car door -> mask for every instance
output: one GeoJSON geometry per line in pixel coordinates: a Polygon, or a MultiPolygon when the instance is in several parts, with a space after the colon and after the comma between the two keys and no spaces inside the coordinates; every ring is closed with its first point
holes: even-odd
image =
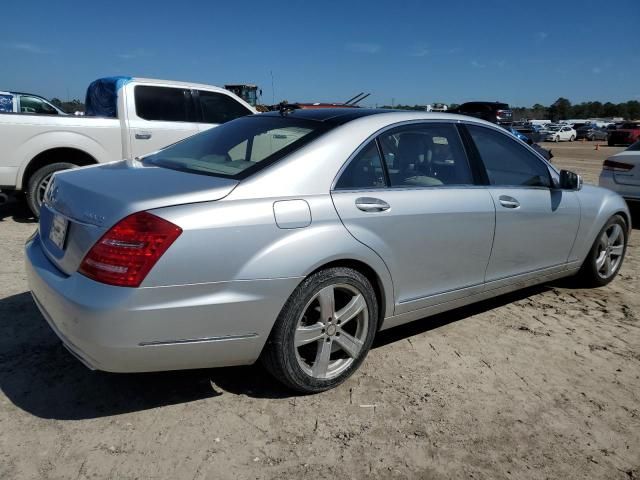
{"type": "Polygon", "coordinates": [[[567,261],[578,230],[580,218],[580,207],[576,193],[555,188],[548,165],[527,147],[513,140],[509,135],[490,127],[468,124],[467,128],[475,148],[483,163],[490,184],[487,188],[496,206],[495,235],[492,251],[486,274],[486,282],[493,282],[521,275],[534,276],[563,269],[567,261]]]}
{"type": "Polygon", "coordinates": [[[389,268],[394,283],[395,313],[400,314],[464,296],[482,288],[493,239],[495,210],[491,196],[485,187],[476,185],[474,174],[455,125],[443,123],[420,123],[397,127],[382,133],[361,148],[341,173],[332,192],[334,204],[343,223],[353,236],[380,256],[389,268]]]}
{"type": "Polygon", "coordinates": [[[128,114],[129,138],[132,157],[144,155],[155,151],[199,132],[190,90],[182,87],[175,87],[139,84],[134,86],[126,86],[125,88],[132,88],[134,101],[128,108],[128,114]]]}
{"type": "Polygon", "coordinates": [[[194,90],[192,93],[194,96],[198,117],[198,127],[199,131],[205,131],[215,126],[243,116],[253,114],[253,112],[229,95],[225,93],[205,90],[194,90]]]}

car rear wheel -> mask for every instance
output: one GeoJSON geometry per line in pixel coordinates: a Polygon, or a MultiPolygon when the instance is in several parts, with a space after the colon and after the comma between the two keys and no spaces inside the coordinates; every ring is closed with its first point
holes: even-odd
{"type": "Polygon", "coordinates": [[[554,139],[554,142],[558,143],[560,140],[560,139],[559,135],[556,135],[554,139]]]}
{"type": "Polygon", "coordinates": [[[572,135],[570,138],[570,142],[573,142],[575,140],[575,136],[572,135]]]}
{"type": "Polygon", "coordinates": [[[48,186],[52,176],[55,172],[78,167],[77,165],[67,162],[59,162],[44,166],[34,172],[29,179],[27,185],[26,198],[28,206],[37,219],[39,216],[41,206],[44,199],[44,195],[48,186]]]}
{"type": "Polygon", "coordinates": [[[274,326],[262,356],[262,361],[269,372],[277,379],[294,390],[304,393],[320,392],[335,387],[347,379],[361,364],[370,348],[377,330],[378,314],[377,300],[369,280],[355,269],[336,267],[320,271],[310,276],[301,283],[286,302],[274,326]]]}
{"type": "Polygon", "coordinates": [[[587,286],[597,287],[606,285],[611,282],[621,268],[626,251],[628,231],[626,223],[620,215],[613,215],[599,233],[578,275],[580,279],[587,286]]]}

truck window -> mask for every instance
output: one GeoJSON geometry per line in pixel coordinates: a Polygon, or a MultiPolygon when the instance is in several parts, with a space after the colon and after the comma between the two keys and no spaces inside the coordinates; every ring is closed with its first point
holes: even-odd
{"type": "Polygon", "coordinates": [[[251,114],[252,112],[244,106],[229,96],[225,94],[214,92],[199,90],[200,105],[203,123],[221,124],[234,119],[251,114]]]}
{"type": "Polygon", "coordinates": [[[136,114],[139,117],[146,120],[159,121],[182,122],[193,121],[190,110],[191,98],[190,93],[187,89],[167,87],[138,85],[134,90],[136,114]]]}
{"type": "Polygon", "coordinates": [[[50,114],[57,115],[58,111],[42,99],[37,97],[24,95],[20,95],[20,113],[43,114],[50,114]]]}

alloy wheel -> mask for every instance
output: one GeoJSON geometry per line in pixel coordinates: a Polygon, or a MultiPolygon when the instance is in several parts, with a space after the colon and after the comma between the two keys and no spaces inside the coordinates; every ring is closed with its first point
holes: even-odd
{"type": "Polygon", "coordinates": [[[369,325],[369,313],[365,297],[356,287],[346,284],[332,284],[321,289],[306,305],[297,323],[294,337],[295,351],[298,364],[307,375],[319,379],[332,379],[344,372],[360,355],[367,337],[369,325]]]}
{"type": "Polygon", "coordinates": [[[595,261],[598,275],[603,279],[607,279],[613,275],[617,270],[623,257],[625,242],[625,236],[622,228],[619,224],[615,223],[608,227],[602,234],[599,240],[597,253],[595,261]]]}
{"type": "Polygon", "coordinates": [[[53,172],[43,178],[38,185],[36,193],[36,201],[38,205],[42,205],[44,201],[44,197],[48,186],[51,180],[53,172]]]}

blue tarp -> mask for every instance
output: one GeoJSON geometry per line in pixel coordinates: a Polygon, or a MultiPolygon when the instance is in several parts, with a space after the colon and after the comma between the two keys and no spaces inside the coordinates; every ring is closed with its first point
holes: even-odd
{"type": "Polygon", "coordinates": [[[13,95],[11,94],[0,94],[0,112],[13,112],[13,95]]]}
{"type": "Polygon", "coordinates": [[[85,104],[85,115],[90,116],[97,116],[102,117],[117,118],[117,107],[118,91],[132,79],[131,77],[120,76],[103,78],[96,80],[90,84],[87,90],[85,104]]]}

